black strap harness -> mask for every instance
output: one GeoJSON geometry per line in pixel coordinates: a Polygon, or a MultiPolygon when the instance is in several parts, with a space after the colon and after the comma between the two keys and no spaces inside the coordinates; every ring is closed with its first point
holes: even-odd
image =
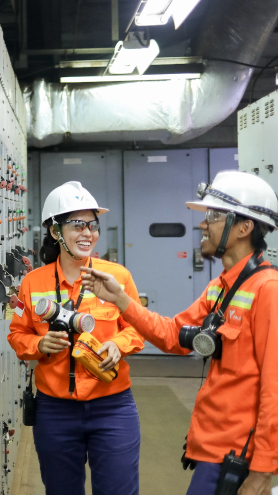
{"type": "MultiPolygon", "coordinates": [[[[74,332],[73,332],[70,327],[68,330],[69,334],[70,350],[70,360],[69,383],[69,394],[72,395],[74,391],[75,385],[75,359],[72,355],[72,351],[74,344],[74,332]]],[[[55,267],[56,290],[57,299],[57,303],[61,304],[62,301],[61,298],[59,279],[57,268],[57,264],[55,267]]],[[[82,286],[76,305],[74,308],[75,311],[77,311],[82,301],[84,293],[84,286],[82,286]]],[[[92,268],[92,262],[90,257],[89,269],[90,268],[92,268]]]]}
{"type": "MultiPolygon", "coordinates": [[[[223,322],[224,317],[224,313],[231,301],[235,293],[242,284],[245,281],[256,273],[268,269],[273,269],[277,270],[277,267],[273,265],[261,265],[264,261],[261,251],[255,251],[239,275],[237,279],[231,288],[226,295],[220,307],[216,313],[215,312],[215,316],[211,322],[212,325],[220,326],[223,322]]],[[[224,288],[223,288],[216,301],[212,309],[211,313],[214,313],[219,300],[224,292],[224,288]]]]}
{"type": "Polygon", "coordinates": [[[218,246],[214,256],[221,259],[226,250],[226,246],[229,236],[236,214],[233,212],[228,212],[227,215],[225,225],[220,242],[218,246]]]}

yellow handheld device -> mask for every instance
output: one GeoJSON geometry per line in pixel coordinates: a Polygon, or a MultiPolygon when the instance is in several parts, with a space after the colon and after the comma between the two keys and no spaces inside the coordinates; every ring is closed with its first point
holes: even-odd
{"type": "Polygon", "coordinates": [[[107,357],[108,353],[107,351],[102,352],[101,355],[97,355],[98,350],[103,346],[94,336],[89,333],[83,332],[79,337],[73,348],[72,354],[75,359],[79,362],[93,374],[103,382],[110,382],[115,379],[118,375],[117,371],[119,367],[118,363],[112,370],[102,372],[100,368],[99,369],[99,364],[107,357]]]}

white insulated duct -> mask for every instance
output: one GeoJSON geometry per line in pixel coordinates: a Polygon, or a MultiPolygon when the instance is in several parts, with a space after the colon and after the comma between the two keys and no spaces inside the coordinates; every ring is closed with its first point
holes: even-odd
{"type": "MultiPolygon", "coordinates": [[[[244,66],[226,62],[207,60],[201,79],[121,83],[102,86],[50,84],[43,80],[35,81],[32,88],[28,87],[24,89],[24,94],[27,116],[28,146],[42,147],[59,144],[68,136],[73,141],[91,142],[136,141],[159,140],[166,144],[177,144],[194,138],[204,133],[225,119],[237,108],[251,76],[253,70],[244,66]]],[[[247,64],[256,64],[275,25],[278,12],[278,0],[209,0],[209,11],[205,17],[205,22],[194,51],[196,55],[209,59],[216,58],[237,60],[247,64]]]]}

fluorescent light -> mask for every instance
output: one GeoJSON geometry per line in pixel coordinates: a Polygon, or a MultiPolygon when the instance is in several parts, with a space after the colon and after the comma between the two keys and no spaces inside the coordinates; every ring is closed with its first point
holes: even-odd
{"type": "Polygon", "coordinates": [[[143,16],[139,16],[135,18],[135,22],[137,26],[146,26],[163,25],[167,24],[168,21],[171,16],[171,12],[169,15],[153,15],[143,16]]]}
{"type": "Polygon", "coordinates": [[[177,74],[163,74],[141,75],[143,76],[135,75],[128,75],[106,76],[81,76],[61,77],[60,80],[61,83],[98,83],[102,82],[105,83],[109,82],[111,83],[115,82],[146,81],[164,80],[191,79],[200,79],[200,73],[181,73],[177,74]]]}
{"type": "Polygon", "coordinates": [[[162,25],[166,24],[172,15],[176,30],[188,16],[196,6],[200,0],[142,0],[139,9],[143,3],[145,7],[139,12],[135,13],[135,24],[139,26],[158,25],[162,25]]]}
{"type": "Polygon", "coordinates": [[[178,28],[194,9],[196,6],[200,1],[201,0],[173,0],[172,4],[173,6],[173,10],[172,15],[175,27],[175,29],[179,29],[178,28]]]}
{"type": "Polygon", "coordinates": [[[107,67],[109,60],[104,59],[100,59],[98,60],[78,60],[72,61],[68,60],[59,62],[59,67],[63,69],[66,68],[86,68],[103,67],[107,67]]]}
{"type": "Polygon", "coordinates": [[[141,47],[139,53],[138,52],[137,69],[139,74],[142,75],[157,56],[159,53],[159,47],[155,40],[150,40],[150,42],[148,48],[146,47],[141,47]]]}
{"type": "Polygon", "coordinates": [[[169,6],[171,4],[172,0],[146,0],[142,2],[141,3],[141,4],[145,3],[144,9],[142,11],[142,15],[149,15],[156,14],[156,15],[165,13],[165,12],[169,6]]]}
{"type": "Polygon", "coordinates": [[[140,14],[135,15],[135,21],[136,25],[140,26],[153,25],[163,25],[167,23],[172,14],[172,0],[148,0],[140,14]]]}
{"type": "Polygon", "coordinates": [[[119,41],[116,46],[114,54],[108,67],[109,74],[132,74],[136,68],[141,76],[159,53],[159,47],[155,40],[150,40],[148,47],[145,47],[140,44],[138,40],[135,39],[131,41],[119,41]]]}

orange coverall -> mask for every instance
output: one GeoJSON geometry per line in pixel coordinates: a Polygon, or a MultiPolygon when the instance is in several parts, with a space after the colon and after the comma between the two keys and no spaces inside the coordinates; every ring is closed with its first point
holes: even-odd
{"type": "MultiPolygon", "coordinates": [[[[222,339],[223,351],[221,360],[212,360],[206,380],[198,394],[192,416],[187,441],[187,457],[196,460],[219,463],[223,462],[224,455],[234,449],[239,456],[252,428],[256,430],[250,441],[247,456],[252,470],[262,472],[275,472],[278,467],[278,340],[278,272],[270,269],[258,273],[244,282],[234,296],[225,313],[226,322],[217,330],[222,339]]],[[[179,331],[183,325],[201,326],[204,319],[210,312],[222,288],[225,287],[225,295],[235,282],[251,255],[246,257],[227,272],[223,271],[219,278],[213,280],[199,298],[185,311],[177,315],[172,319],[150,312],[132,301],[122,316],[139,331],[142,336],[166,353],[187,354],[189,351],[180,347],[178,340],[179,331]]]]}
{"type": "MultiPolygon", "coordinates": [[[[73,395],[69,396],[69,348],[59,353],[47,355],[40,352],[38,348],[39,342],[49,329],[49,323],[41,323],[41,319],[35,314],[35,305],[40,297],[48,297],[56,301],[55,263],[51,263],[35,270],[27,275],[22,282],[18,298],[23,303],[20,310],[15,313],[11,322],[8,341],[21,360],[38,360],[38,364],[35,369],[35,380],[36,386],[41,392],[54,397],[81,400],[88,400],[117,393],[128,389],[131,384],[129,373],[129,366],[122,358],[119,363],[118,378],[109,383],[100,382],[85,372],[83,366],[75,361],[75,389],[73,395]]],[[[123,357],[129,354],[139,352],[144,346],[143,339],[129,324],[125,322],[116,306],[100,300],[89,291],[85,291],[78,311],[92,314],[96,321],[94,335],[101,343],[109,340],[115,342],[119,348],[123,357]]],[[[92,259],[92,266],[100,270],[113,274],[128,295],[139,303],[139,298],[137,290],[130,273],[122,265],[99,259],[92,259]]],[[[70,297],[76,304],[81,288],[81,277],[75,281],[74,285],[69,284],[65,278],[58,258],[57,265],[62,303],[66,302],[70,297]]],[[[75,333],[74,338],[76,342],[79,335],[75,333]]],[[[89,257],[86,262],[87,267],[89,264],[89,257]]]]}

